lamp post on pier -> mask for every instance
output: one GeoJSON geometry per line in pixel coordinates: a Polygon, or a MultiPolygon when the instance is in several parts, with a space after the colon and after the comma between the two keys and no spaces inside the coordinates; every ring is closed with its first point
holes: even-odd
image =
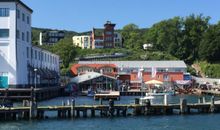
{"type": "Polygon", "coordinates": [[[34,71],[35,75],[34,86],[34,101],[36,101],[36,95],[37,81],[37,73],[38,69],[35,68],[34,71]]]}

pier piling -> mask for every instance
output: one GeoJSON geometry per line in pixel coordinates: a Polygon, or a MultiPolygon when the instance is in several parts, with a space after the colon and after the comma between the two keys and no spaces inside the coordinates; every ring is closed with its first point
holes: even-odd
{"type": "Polygon", "coordinates": [[[183,114],[187,114],[188,110],[187,105],[187,100],[185,99],[180,99],[180,113],[183,114]]]}

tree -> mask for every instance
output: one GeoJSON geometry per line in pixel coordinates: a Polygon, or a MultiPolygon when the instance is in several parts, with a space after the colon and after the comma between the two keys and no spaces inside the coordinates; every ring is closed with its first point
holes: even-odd
{"type": "Polygon", "coordinates": [[[122,36],[124,40],[124,44],[126,48],[131,49],[139,49],[141,48],[143,43],[142,34],[137,25],[133,24],[129,24],[125,26],[124,26],[122,30],[122,36]]]}
{"type": "Polygon", "coordinates": [[[220,61],[220,21],[217,25],[213,25],[209,27],[209,29],[205,33],[203,37],[203,39],[199,48],[199,51],[200,59],[205,60],[212,62],[216,61],[220,61]]]}
{"type": "Polygon", "coordinates": [[[198,53],[200,44],[203,38],[203,34],[205,33],[209,26],[209,23],[210,17],[205,17],[201,14],[197,16],[196,16],[193,14],[184,19],[183,34],[189,45],[187,49],[191,52],[190,55],[187,60],[191,62],[198,59],[199,58],[198,53]]]}
{"type": "Polygon", "coordinates": [[[58,43],[53,46],[53,52],[59,55],[62,61],[64,69],[65,68],[67,68],[71,62],[73,62],[76,55],[76,48],[74,47],[72,43],[72,39],[70,38],[67,38],[60,40],[58,43]]]}

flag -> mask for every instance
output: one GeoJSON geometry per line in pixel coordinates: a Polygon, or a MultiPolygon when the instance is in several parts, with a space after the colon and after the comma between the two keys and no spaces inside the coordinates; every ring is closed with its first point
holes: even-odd
{"type": "Polygon", "coordinates": [[[155,67],[152,67],[151,76],[152,78],[156,77],[156,75],[157,71],[155,67]]]}
{"type": "Polygon", "coordinates": [[[141,67],[138,71],[138,79],[140,79],[141,81],[142,77],[143,67],[142,69],[141,67]]]}

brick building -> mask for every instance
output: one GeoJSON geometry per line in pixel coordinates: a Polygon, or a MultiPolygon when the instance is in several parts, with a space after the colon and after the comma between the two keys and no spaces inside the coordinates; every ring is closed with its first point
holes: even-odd
{"type": "Polygon", "coordinates": [[[91,36],[92,45],[92,49],[99,48],[109,48],[122,47],[122,39],[120,34],[116,32],[115,33],[114,26],[115,28],[116,24],[114,24],[109,21],[107,21],[105,25],[104,23],[104,28],[93,28],[91,36]]]}

